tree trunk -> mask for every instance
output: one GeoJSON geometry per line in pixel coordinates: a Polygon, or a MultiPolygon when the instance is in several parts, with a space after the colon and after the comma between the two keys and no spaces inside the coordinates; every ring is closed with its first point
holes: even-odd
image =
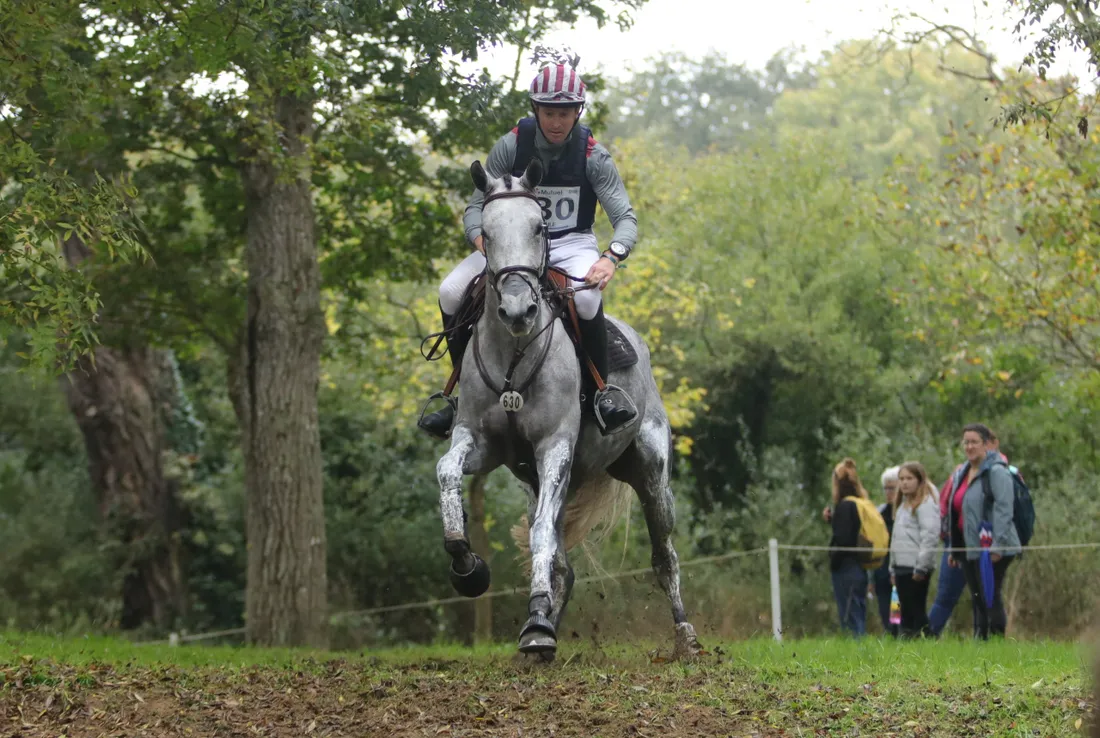
{"type": "MultiPolygon", "coordinates": [[[[83,357],[62,381],[68,404],[84,438],[91,482],[96,495],[101,517],[115,539],[122,543],[125,557],[120,627],[130,630],[148,622],[165,629],[184,612],[186,602],[184,580],[181,569],[179,531],[182,517],[174,484],[167,479],[163,467],[165,428],[162,408],[168,398],[162,396],[166,382],[172,380],[167,352],[146,347],[114,348],[100,347],[90,356],[83,357]]],[[[63,245],[68,263],[75,267],[89,255],[87,247],[74,236],[63,245]]]]}
{"type": "Polygon", "coordinates": [[[264,152],[255,153],[242,171],[246,188],[248,296],[247,316],[235,365],[230,367],[236,412],[242,431],[245,467],[248,560],[246,602],[247,640],[259,645],[327,645],[326,618],[327,586],[321,455],[317,397],[324,324],[319,291],[320,275],[314,232],[307,145],[310,136],[312,105],[303,100],[285,96],[274,99],[273,112],[285,160],[277,164],[264,152]]]}
{"type": "Polygon", "coordinates": [[[147,348],[123,350],[100,347],[94,352],[94,366],[90,357],[81,358],[76,369],[63,380],[70,408],[82,432],[88,457],[89,471],[101,515],[113,537],[124,545],[125,560],[120,627],[130,630],[148,622],[165,629],[184,611],[185,601],[178,532],[182,521],[173,485],[166,479],[162,465],[164,429],[159,417],[156,390],[162,358],[159,351],[147,348]]]}
{"type": "MultiPolygon", "coordinates": [[[[471,546],[487,563],[491,563],[491,547],[486,522],[485,496],[486,476],[478,475],[473,478],[470,488],[470,506],[469,529],[471,546]]],[[[492,599],[488,597],[479,597],[474,602],[474,642],[479,643],[488,643],[492,641],[492,599]]]]}

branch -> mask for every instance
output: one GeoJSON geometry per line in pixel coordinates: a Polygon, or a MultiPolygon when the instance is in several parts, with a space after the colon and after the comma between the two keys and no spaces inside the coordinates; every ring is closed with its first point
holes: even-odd
{"type": "Polygon", "coordinates": [[[988,75],[984,76],[974,74],[946,66],[941,63],[937,66],[941,70],[955,75],[956,76],[981,82],[988,82],[998,87],[1002,82],[998,77],[988,75]]]}
{"type": "Polygon", "coordinates": [[[159,146],[148,146],[143,150],[164,153],[194,164],[199,163],[204,163],[229,167],[233,166],[232,161],[226,158],[211,156],[201,156],[191,157],[174,150],[159,146]]]}

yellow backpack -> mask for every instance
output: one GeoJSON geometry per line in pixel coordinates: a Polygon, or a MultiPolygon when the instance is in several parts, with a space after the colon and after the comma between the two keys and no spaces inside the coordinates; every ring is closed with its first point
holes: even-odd
{"type": "Polygon", "coordinates": [[[869,549],[860,554],[863,568],[870,570],[879,568],[889,552],[889,536],[884,519],[873,502],[867,499],[856,497],[848,497],[856,504],[861,524],[857,544],[861,548],[869,549]]]}

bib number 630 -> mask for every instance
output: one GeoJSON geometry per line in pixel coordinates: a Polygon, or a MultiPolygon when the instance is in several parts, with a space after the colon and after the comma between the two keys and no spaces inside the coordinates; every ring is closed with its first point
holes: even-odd
{"type": "Polygon", "coordinates": [[[509,391],[501,394],[499,399],[500,405],[506,412],[516,412],[522,409],[524,402],[522,395],[514,391],[509,391]]]}

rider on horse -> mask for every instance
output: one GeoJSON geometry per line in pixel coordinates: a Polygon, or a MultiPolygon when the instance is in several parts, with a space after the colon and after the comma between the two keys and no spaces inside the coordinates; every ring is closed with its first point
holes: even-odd
{"type": "MultiPolygon", "coordinates": [[[[499,139],[488,155],[485,170],[491,177],[522,176],[530,160],[537,155],[546,173],[536,191],[542,205],[549,238],[549,264],[599,287],[574,293],[579,322],[582,348],[604,380],[608,373],[608,337],[600,293],[614,276],[618,264],[627,258],[637,238],[637,222],[627,192],[608,150],[593,138],[590,129],[579,122],[585,102],[585,85],[576,71],[563,64],[544,67],[531,83],[529,95],[534,116],[521,119],[514,129],[499,139]],[[597,201],[607,214],[615,231],[608,250],[601,253],[593,229],[597,201]]],[[[453,367],[459,368],[470,336],[470,326],[453,326],[469,284],[486,269],[481,221],[482,192],[476,188],[464,214],[465,235],[475,249],[441,283],[439,300],[446,339],[453,367]]],[[[617,402],[614,393],[604,393],[595,409],[609,432],[632,420],[637,413],[629,403],[617,402]]],[[[424,416],[418,425],[435,437],[448,437],[456,414],[450,402],[440,410],[424,416]]],[[[583,371],[582,393],[585,398],[593,398],[597,384],[589,371],[583,371]]]]}

